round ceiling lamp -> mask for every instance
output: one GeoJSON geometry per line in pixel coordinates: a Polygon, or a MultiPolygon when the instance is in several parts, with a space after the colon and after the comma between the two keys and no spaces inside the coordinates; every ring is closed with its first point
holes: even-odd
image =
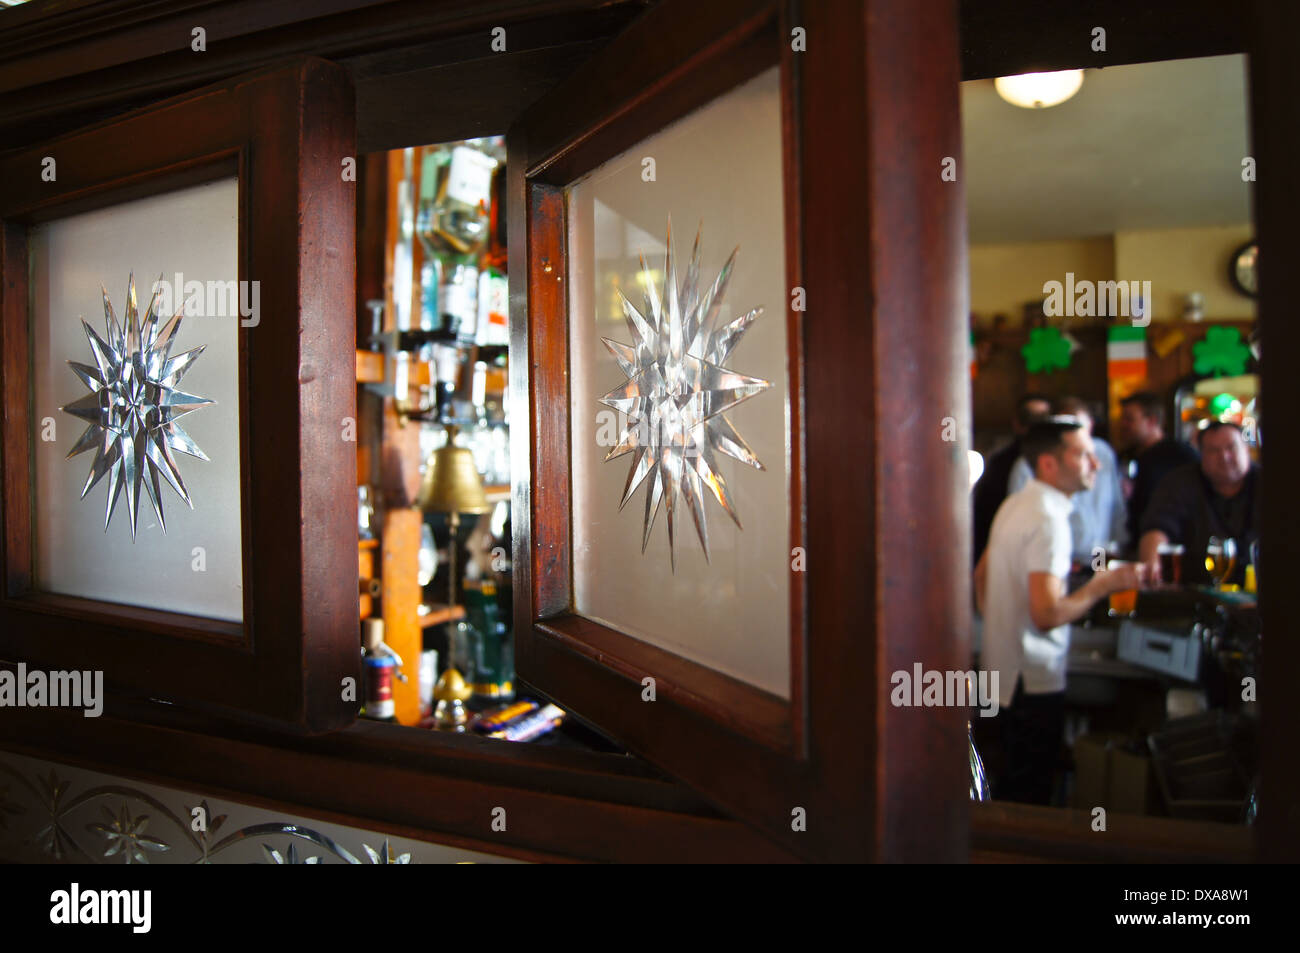
{"type": "Polygon", "coordinates": [[[1083,71],[1079,69],[1053,72],[1040,72],[1001,77],[994,80],[995,89],[1004,100],[1019,107],[1039,109],[1057,105],[1069,99],[1077,93],[1083,83],[1083,71]]]}

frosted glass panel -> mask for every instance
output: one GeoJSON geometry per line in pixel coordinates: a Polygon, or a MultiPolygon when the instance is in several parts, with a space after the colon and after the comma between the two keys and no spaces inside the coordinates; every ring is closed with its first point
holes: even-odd
{"type": "Polygon", "coordinates": [[[790,695],[788,411],[785,255],[778,71],[774,67],[598,168],[569,189],[570,347],[572,436],[574,597],[576,612],[787,699],[790,695]],[[697,334],[689,302],[706,294],[739,246],[711,333],[697,334]],[[654,494],[657,478],[664,492],[642,553],[647,494],[654,494]],[[677,295],[666,290],[666,236],[671,219],[677,295]],[[696,493],[702,501],[709,551],[707,561],[690,504],[696,493]],[[639,423],[623,445],[649,446],[606,459],[631,419],[639,423]],[[638,331],[629,326],[620,290],[646,322],[638,331]],[[690,268],[697,228],[701,244],[694,296],[690,268]],[[619,510],[632,471],[646,477],[619,510]],[[726,326],[761,306],[763,311],[743,328],[726,326]],[[757,469],[726,453],[747,456],[745,445],[766,469],[757,469]],[[667,519],[669,498],[673,498],[673,541],[670,554],[667,519]],[[730,517],[717,495],[737,514],[742,531],[730,517]],[[638,254],[644,254],[650,278],[641,272],[638,254]],[[646,301],[647,283],[660,304],[646,301]],[[611,395],[617,414],[600,400],[611,395]]]}
{"type": "MultiPolygon", "coordinates": [[[[242,621],[242,590],[238,343],[240,316],[237,293],[238,181],[232,178],[57,220],[34,228],[31,235],[35,422],[35,579],[38,590],[235,621],[242,621]],[[111,345],[100,286],[106,289],[119,322],[126,322],[128,275],[134,272],[139,315],[143,321],[157,276],[164,275],[172,305],[158,324],[162,325],[187,298],[191,302],[170,346],[171,360],[202,345],[204,349],[175,384],[178,391],[213,401],[175,419],[208,460],[170,450],[194,509],[160,478],[163,533],[145,487],[140,490],[136,535],[133,543],[125,488],[104,531],[109,473],[79,500],[96,455],[95,446],[67,460],[88,422],[61,410],[92,393],[68,364],[70,360],[99,371],[81,319],[111,345]]],[[[164,373],[182,370],[173,362],[164,373]]]]}

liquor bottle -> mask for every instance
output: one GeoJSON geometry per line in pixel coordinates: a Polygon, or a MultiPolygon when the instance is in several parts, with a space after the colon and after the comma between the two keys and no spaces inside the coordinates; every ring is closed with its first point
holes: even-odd
{"type": "Polygon", "coordinates": [[[435,255],[426,255],[421,267],[421,302],[419,328],[423,331],[434,331],[440,329],[441,310],[439,306],[439,294],[443,280],[442,261],[435,255]]]}
{"type": "Polygon", "coordinates": [[[420,184],[415,223],[415,232],[424,248],[426,257],[436,257],[443,247],[434,239],[434,208],[440,175],[450,159],[450,147],[430,147],[422,152],[420,163],[420,184]]]}
{"type": "Polygon", "coordinates": [[[367,688],[365,704],[360,714],[368,719],[393,723],[397,722],[393,694],[393,685],[396,660],[392,655],[368,655],[364,658],[367,688]]]}
{"type": "Polygon", "coordinates": [[[363,706],[359,714],[366,719],[389,722],[396,722],[393,694],[393,684],[399,660],[383,642],[383,620],[376,618],[362,619],[362,653],[364,672],[364,687],[363,706]]]}
{"type": "Polygon", "coordinates": [[[507,246],[505,189],[506,183],[505,166],[503,162],[496,167],[492,182],[492,203],[490,207],[488,243],[481,258],[478,303],[479,312],[476,343],[480,345],[508,345],[508,289],[507,278],[508,250],[507,246]]]}
{"type": "Polygon", "coordinates": [[[508,283],[504,273],[494,267],[486,267],[480,272],[477,303],[478,313],[475,341],[479,346],[492,345],[505,345],[509,344],[508,323],[508,283]]]}
{"type": "Polygon", "coordinates": [[[454,400],[458,385],[460,365],[460,354],[457,347],[435,344],[432,349],[437,381],[435,387],[435,396],[438,421],[445,420],[454,415],[454,400]]]}
{"type": "Polygon", "coordinates": [[[513,649],[507,627],[499,618],[495,585],[491,579],[476,580],[466,579],[464,586],[464,596],[469,626],[474,634],[472,646],[473,672],[471,679],[471,687],[476,697],[482,700],[502,701],[514,698],[513,677],[513,649]]]}
{"type": "Polygon", "coordinates": [[[423,248],[423,261],[419,276],[420,283],[418,328],[423,331],[433,331],[438,329],[440,313],[438,305],[438,299],[442,277],[442,264],[438,256],[439,247],[432,241],[433,229],[433,212],[438,174],[439,162],[445,163],[445,157],[439,148],[424,151],[420,158],[419,189],[414,221],[414,232],[423,248]]]}
{"type": "Polygon", "coordinates": [[[438,295],[438,304],[441,314],[441,326],[443,331],[473,341],[477,324],[478,306],[478,271],[469,255],[446,259],[443,266],[442,283],[438,295]]]}
{"type": "Polygon", "coordinates": [[[479,252],[488,238],[490,209],[492,197],[492,174],[497,165],[496,159],[470,144],[460,144],[438,150],[427,155],[421,174],[431,182],[421,221],[421,236],[430,250],[452,255],[471,255],[479,252]]]}
{"type": "Polygon", "coordinates": [[[418,326],[418,315],[412,316],[413,284],[419,277],[414,271],[414,238],[416,231],[418,196],[414,194],[414,177],[413,172],[414,150],[408,149],[403,153],[404,177],[396,184],[397,198],[397,231],[393,254],[392,274],[393,328],[399,331],[410,331],[418,326]]]}
{"type": "Polygon", "coordinates": [[[504,275],[508,270],[507,215],[506,210],[505,191],[507,182],[505,164],[500,162],[494,171],[491,188],[491,202],[489,210],[489,230],[487,247],[483,254],[481,264],[484,269],[494,269],[504,275]]]}

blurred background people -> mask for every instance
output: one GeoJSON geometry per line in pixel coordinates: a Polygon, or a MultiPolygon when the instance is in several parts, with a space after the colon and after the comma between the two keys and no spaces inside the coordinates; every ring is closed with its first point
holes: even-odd
{"type": "Polygon", "coordinates": [[[1137,588],[1146,579],[1145,566],[1130,564],[1096,574],[1080,588],[1067,594],[1066,585],[1071,563],[1072,534],[1069,524],[1071,496],[1092,486],[1098,469],[1090,436],[1076,417],[1054,417],[1034,422],[1022,438],[1024,455],[1034,466],[1034,477],[1018,492],[1008,497],[995,515],[987,547],[975,569],[974,584],[977,606],[983,617],[982,668],[998,673],[999,713],[1005,752],[1005,769],[994,790],[994,798],[1050,805],[1054,788],[1054,775],[1064,730],[1066,677],[1071,623],[1085,615],[1097,601],[1116,591],[1137,588]]]}
{"type": "Polygon", "coordinates": [[[1187,445],[1165,435],[1165,408],[1157,394],[1143,390],[1121,400],[1120,431],[1126,444],[1125,453],[1133,465],[1131,493],[1127,502],[1128,514],[1128,537],[1136,544],[1139,539],[1143,515],[1161,479],[1172,470],[1197,460],[1196,452],[1187,445]]]}
{"type": "Polygon", "coordinates": [[[1234,423],[1213,421],[1199,432],[1200,462],[1186,464],[1168,473],[1158,486],[1142,518],[1139,558],[1160,575],[1159,547],[1163,543],[1183,544],[1182,584],[1200,584],[1212,581],[1206,565],[1207,547],[1211,537],[1234,540],[1237,555],[1224,582],[1242,584],[1250,545],[1258,539],[1260,530],[1260,466],[1252,461],[1240,428],[1234,423]]]}
{"type": "Polygon", "coordinates": [[[978,561],[986,546],[995,515],[1007,495],[1011,471],[1022,454],[1021,439],[1033,422],[1049,415],[1051,411],[1050,399],[1041,394],[1028,392],[1018,400],[1012,423],[1013,438],[1010,444],[989,457],[982,476],[973,489],[974,531],[973,563],[978,561]]]}
{"type": "MultiPolygon", "coordinates": [[[[1115,451],[1109,443],[1094,434],[1094,419],[1086,402],[1078,398],[1066,396],[1055,402],[1053,413],[1076,417],[1091,439],[1098,466],[1096,476],[1092,486],[1076,493],[1071,499],[1072,509],[1069,520],[1072,533],[1072,561],[1078,569],[1091,567],[1096,548],[1110,552],[1120,550],[1128,544],[1127,512],[1120,482],[1119,465],[1115,451]]],[[[1022,456],[1013,467],[1008,488],[1008,494],[1017,492],[1033,478],[1029,462],[1022,456]]]]}

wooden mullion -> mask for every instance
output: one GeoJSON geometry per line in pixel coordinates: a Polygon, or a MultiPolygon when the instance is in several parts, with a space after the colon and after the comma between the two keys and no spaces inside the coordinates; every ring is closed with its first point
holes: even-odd
{"type": "Polygon", "coordinates": [[[532,465],[531,553],[533,618],[547,618],[572,608],[572,576],[570,526],[571,499],[568,355],[567,217],[564,190],[538,182],[528,185],[528,255],[512,259],[527,262],[528,326],[530,336],[532,399],[529,427],[532,465]]]}
{"type": "Polygon", "coordinates": [[[1300,787],[1300,763],[1295,756],[1295,734],[1300,721],[1300,694],[1290,687],[1291,674],[1300,670],[1300,642],[1296,638],[1295,609],[1289,587],[1300,561],[1293,534],[1300,523],[1300,494],[1296,493],[1295,474],[1300,468],[1300,446],[1294,436],[1293,412],[1300,403],[1300,377],[1288,367],[1293,355],[1300,352],[1300,329],[1295,321],[1291,274],[1300,252],[1294,224],[1300,214],[1300,196],[1289,177],[1300,141],[1294,108],[1300,91],[1300,72],[1296,67],[1295,44],[1300,31],[1300,9],[1295,4],[1262,2],[1255,4],[1249,72],[1252,153],[1257,160],[1258,179],[1252,197],[1261,252],[1258,310],[1264,367],[1261,374],[1261,399],[1270,438],[1262,454],[1266,463],[1262,471],[1262,532],[1259,574],[1261,627],[1270,634],[1257,685],[1261,712],[1259,818],[1256,834],[1259,861],[1295,863],[1300,857],[1300,812],[1295,793],[1300,787]]]}
{"type": "Polygon", "coordinates": [[[355,716],[355,703],[342,702],[341,680],[359,675],[356,626],[355,498],[356,444],[345,439],[347,417],[355,419],[354,224],[353,187],[341,180],[342,158],[353,154],[350,87],[340,68],[322,61],[307,62],[250,76],[0,158],[0,216],[4,221],[4,281],[0,286],[5,368],[3,487],[7,590],[0,609],[0,649],[6,657],[57,668],[103,669],[107,684],[156,697],[169,697],[320,731],[346,724],[355,716]],[[259,320],[238,327],[241,534],[244,600],[243,622],[233,623],[104,602],[30,592],[31,497],[27,488],[34,439],[28,354],[29,290],[23,252],[31,224],[233,174],[239,177],[238,279],[260,284],[259,320]],[[44,183],[38,174],[46,154],[58,161],[58,180],[44,183]]]}
{"type": "Polygon", "coordinates": [[[16,223],[0,222],[0,284],[6,293],[0,294],[0,359],[3,363],[3,406],[0,411],[3,429],[0,459],[3,463],[2,507],[0,513],[5,543],[2,551],[4,591],[0,596],[13,597],[25,595],[32,585],[32,492],[31,417],[32,391],[30,326],[27,317],[28,258],[26,229],[16,223]]]}

